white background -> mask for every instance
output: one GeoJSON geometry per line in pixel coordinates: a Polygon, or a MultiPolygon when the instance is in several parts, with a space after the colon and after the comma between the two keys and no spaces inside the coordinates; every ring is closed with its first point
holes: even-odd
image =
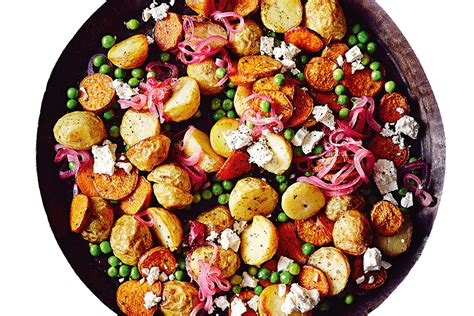
{"type": "MultiPolygon", "coordinates": [[[[112,314],[81,282],[63,256],[50,230],[39,195],[35,167],[35,135],[41,100],[50,72],[62,50],[82,24],[103,2],[99,0],[66,1],[62,0],[44,0],[40,1],[0,1],[0,57],[3,65],[0,77],[0,126],[1,132],[0,179],[1,247],[0,256],[1,274],[0,289],[3,315],[43,314],[54,315],[108,315],[112,314]]],[[[419,57],[435,92],[444,121],[448,148],[445,188],[439,213],[430,239],[421,258],[402,284],[372,315],[446,315],[472,315],[473,261],[472,250],[474,214],[472,191],[474,104],[473,29],[472,1],[452,0],[448,1],[378,0],[403,32],[419,57]]]]}

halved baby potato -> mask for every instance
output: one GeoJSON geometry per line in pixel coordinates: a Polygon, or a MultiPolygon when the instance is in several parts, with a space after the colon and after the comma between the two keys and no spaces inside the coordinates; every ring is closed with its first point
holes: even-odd
{"type": "Polygon", "coordinates": [[[180,166],[174,163],[167,163],[159,166],[155,168],[152,172],[148,174],[147,178],[150,182],[161,183],[165,183],[178,188],[185,191],[189,192],[191,189],[191,182],[189,174],[180,166]]]}
{"type": "Polygon", "coordinates": [[[234,131],[238,129],[240,124],[236,119],[224,117],[217,121],[211,129],[210,134],[210,142],[213,149],[216,153],[223,157],[227,158],[231,156],[233,151],[229,148],[225,139],[224,134],[234,131]]]}
{"type": "Polygon", "coordinates": [[[180,77],[176,85],[172,89],[173,94],[163,106],[163,110],[165,114],[171,121],[178,122],[184,121],[192,117],[197,111],[200,105],[200,92],[198,84],[192,77],[180,77]]]}
{"type": "Polygon", "coordinates": [[[217,172],[221,167],[224,164],[225,160],[213,150],[208,134],[205,133],[195,128],[190,134],[187,142],[184,146],[184,153],[188,156],[192,156],[194,152],[198,151],[200,147],[203,152],[202,156],[197,165],[206,173],[217,172]]]}
{"type": "Polygon", "coordinates": [[[118,43],[111,48],[108,53],[108,59],[116,66],[123,69],[131,69],[139,67],[144,63],[148,56],[149,49],[147,36],[142,34],[138,34],[128,38],[118,43]]]}
{"type": "Polygon", "coordinates": [[[132,146],[143,140],[156,135],[160,134],[161,128],[158,117],[154,116],[149,112],[140,112],[130,109],[125,112],[120,127],[120,133],[125,142],[130,146],[132,146]]]}
{"type": "Polygon", "coordinates": [[[253,94],[252,87],[253,86],[244,85],[240,85],[242,86],[237,86],[236,91],[234,98],[234,107],[237,114],[241,117],[243,113],[246,109],[250,107],[250,105],[244,100],[248,97],[253,94]]]}
{"type": "MultiPolygon", "coordinates": [[[[230,249],[225,250],[219,245],[216,257],[212,265],[218,267],[222,273],[221,277],[228,278],[235,274],[240,266],[240,259],[237,253],[230,249]]],[[[214,250],[214,246],[202,246],[197,248],[193,251],[189,260],[189,267],[190,271],[188,271],[193,278],[197,280],[197,277],[200,271],[199,260],[209,263],[213,255],[214,250]]]]}
{"type": "Polygon", "coordinates": [[[288,170],[291,164],[293,154],[292,151],[292,147],[289,142],[285,140],[283,136],[273,133],[269,133],[266,137],[268,146],[269,146],[273,153],[273,159],[262,167],[269,172],[276,174],[281,174],[288,170]]]}
{"type": "Polygon", "coordinates": [[[229,210],[225,205],[219,205],[209,210],[205,211],[198,215],[196,221],[205,225],[206,226],[207,234],[210,234],[211,231],[215,231],[218,235],[224,230],[228,228],[232,228],[234,223],[234,219],[233,219],[229,210]]]}
{"type": "Polygon", "coordinates": [[[372,241],[372,232],[369,221],[363,213],[356,210],[350,210],[343,213],[337,220],[334,225],[333,232],[333,239],[335,247],[336,247],[348,254],[356,256],[361,255],[365,252],[372,241]]]}
{"type": "Polygon", "coordinates": [[[308,264],[316,267],[323,271],[327,277],[329,284],[329,290],[328,295],[333,296],[338,294],[343,291],[348,281],[350,274],[350,265],[348,259],[341,250],[331,247],[322,247],[312,254],[308,260],[308,264]]]}
{"type": "Polygon", "coordinates": [[[156,198],[161,205],[167,209],[180,209],[184,208],[192,203],[194,197],[190,193],[179,188],[162,182],[153,184],[153,188],[154,194],[156,198]]]}
{"type": "Polygon", "coordinates": [[[253,219],[252,223],[245,229],[241,236],[241,242],[240,251],[242,259],[247,265],[260,265],[269,260],[274,256],[278,248],[279,237],[277,229],[271,221],[265,217],[257,214],[253,219]]]}
{"type": "Polygon", "coordinates": [[[403,223],[401,227],[398,232],[394,235],[389,237],[378,235],[375,238],[375,244],[383,253],[385,255],[392,257],[397,256],[405,252],[410,246],[412,241],[413,227],[410,217],[405,215],[403,219],[403,223]]]}
{"type": "Polygon", "coordinates": [[[303,7],[300,0],[261,0],[261,19],[266,28],[278,33],[283,33],[294,27],[300,25],[303,17],[303,7]]]}
{"type": "Polygon", "coordinates": [[[168,153],[171,141],[167,136],[161,135],[156,135],[145,139],[141,141],[130,147],[125,156],[129,159],[131,164],[135,166],[141,171],[150,171],[158,165],[162,163],[168,157],[168,153]]]}
{"type": "Polygon", "coordinates": [[[296,182],[290,186],[284,193],[281,201],[283,210],[287,216],[295,220],[304,220],[310,218],[321,210],[325,204],[325,198],[323,193],[316,187],[310,184],[303,182],[296,182]]]}
{"type": "Polygon", "coordinates": [[[188,282],[176,281],[169,281],[164,283],[163,288],[162,301],[159,308],[161,312],[164,316],[190,315],[195,305],[199,303],[198,289],[195,286],[188,282]]]}
{"type": "Polygon", "coordinates": [[[153,227],[151,227],[151,230],[156,239],[158,240],[159,244],[171,250],[171,251],[175,251],[180,245],[182,241],[183,237],[183,230],[181,222],[177,216],[166,210],[162,208],[154,207],[148,209],[149,216],[153,218],[153,227]]]}
{"type": "Polygon", "coordinates": [[[260,297],[258,304],[258,309],[259,315],[266,316],[294,316],[307,315],[307,313],[303,315],[300,311],[295,311],[290,314],[286,314],[282,312],[281,307],[285,300],[286,295],[289,291],[287,286],[285,295],[279,297],[279,285],[274,284],[267,287],[261,292],[260,297]]]}
{"type": "Polygon", "coordinates": [[[193,64],[188,65],[187,69],[187,73],[189,77],[195,79],[199,87],[200,93],[203,95],[214,95],[218,94],[222,92],[225,86],[224,84],[218,85],[219,80],[216,76],[216,70],[219,68],[213,60],[209,58],[201,62],[193,64]]]}

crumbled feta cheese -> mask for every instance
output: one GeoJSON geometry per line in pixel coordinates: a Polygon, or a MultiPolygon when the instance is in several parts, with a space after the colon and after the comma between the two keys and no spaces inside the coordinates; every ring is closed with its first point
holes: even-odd
{"type": "Polygon", "coordinates": [[[339,66],[340,67],[342,68],[344,64],[344,59],[342,55],[339,55],[336,60],[336,61],[339,66]]]}
{"type": "Polygon", "coordinates": [[[359,60],[363,58],[363,54],[359,48],[358,46],[353,46],[352,48],[345,53],[345,57],[348,63],[351,63],[357,60],[359,60]]]}
{"type": "Polygon", "coordinates": [[[396,122],[395,127],[395,131],[399,134],[403,134],[410,137],[410,138],[415,139],[417,138],[418,131],[419,129],[419,125],[413,117],[406,115],[405,115],[396,122]]]}
{"type": "Polygon", "coordinates": [[[168,276],[165,272],[161,272],[159,276],[159,280],[160,282],[164,282],[168,280],[168,276]]]}
{"type": "Polygon", "coordinates": [[[161,302],[161,297],[156,296],[152,291],[148,291],[150,292],[145,293],[144,298],[144,305],[147,310],[148,310],[156,306],[157,306],[157,304],[161,302]]]}
{"type": "Polygon", "coordinates": [[[277,266],[277,271],[279,272],[287,270],[290,264],[294,262],[295,261],[291,259],[284,256],[281,256],[278,261],[277,266]]]}
{"type": "Polygon", "coordinates": [[[252,135],[252,131],[247,125],[243,124],[242,123],[237,130],[230,131],[226,131],[223,135],[228,147],[232,150],[236,150],[250,145],[251,144],[253,140],[252,135]]]}
{"type": "Polygon", "coordinates": [[[366,273],[372,271],[376,271],[380,270],[382,258],[382,254],[381,254],[380,250],[374,247],[375,248],[368,248],[366,252],[364,253],[363,258],[363,265],[364,273],[366,273]]]}
{"type": "Polygon", "coordinates": [[[240,235],[244,230],[247,226],[247,221],[234,221],[233,228],[233,229],[236,233],[240,235]]]}
{"type": "Polygon", "coordinates": [[[400,135],[396,135],[392,136],[392,141],[394,144],[398,144],[400,149],[405,149],[405,145],[404,138],[400,135]]]}
{"type": "Polygon", "coordinates": [[[175,275],[174,274],[170,274],[168,277],[169,280],[171,281],[175,280],[175,275]]]}
{"type": "Polygon", "coordinates": [[[279,297],[283,297],[286,293],[287,288],[285,284],[279,284],[278,287],[278,295],[279,297]]]}
{"type": "Polygon", "coordinates": [[[273,56],[274,43],[274,39],[273,37],[261,36],[260,41],[260,53],[263,55],[273,56]]]}
{"type": "Polygon", "coordinates": [[[324,133],[319,131],[311,131],[304,139],[302,145],[302,150],[304,154],[308,154],[312,152],[313,149],[320,140],[324,137],[324,133]]]}
{"type": "Polygon", "coordinates": [[[150,7],[144,9],[142,14],[142,18],[144,22],[147,22],[152,16],[155,21],[163,20],[167,15],[167,13],[170,8],[171,7],[167,4],[163,3],[159,5],[156,1],[153,1],[150,7]]]}
{"type": "Polygon", "coordinates": [[[174,6],[175,2],[175,0],[170,0],[169,3],[170,6],[174,6]]]}
{"type": "Polygon", "coordinates": [[[219,236],[217,232],[215,231],[211,231],[209,235],[206,239],[207,241],[214,242],[219,236]]]}
{"type": "Polygon", "coordinates": [[[115,165],[115,167],[122,169],[128,173],[129,175],[133,167],[130,163],[124,162],[116,162],[115,165]]]}
{"type": "Polygon", "coordinates": [[[259,297],[258,295],[254,295],[248,302],[247,300],[247,304],[250,308],[256,312],[258,311],[258,307],[259,297]]]}
{"type": "Polygon", "coordinates": [[[92,153],[94,158],[93,171],[94,173],[101,174],[113,175],[115,169],[115,165],[116,157],[115,153],[117,146],[108,140],[103,141],[103,146],[94,145],[92,148],[92,153]]]}
{"type": "Polygon", "coordinates": [[[286,314],[290,314],[295,311],[300,311],[298,312],[305,313],[311,311],[319,302],[320,299],[318,289],[307,290],[295,283],[291,284],[290,292],[286,296],[284,302],[281,306],[281,311],[286,314]]]}
{"type": "Polygon", "coordinates": [[[264,137],[260,137],[259,140],[252,145],[247,149],[247,151],[250,156],[249,162],[257,164],[259,167],[263,167],[266,164],[271,161],[273,157],[273,153],[271,149],[269,147],[267,141],[264,137]]]}
{"type": "Polygon", "coordinates": [[[120,278],[119,281],[121,283],[126,279],[124,278],[120,278]]]}
{"type": "Polygon", "coordinates": [[[372,276],[369,276],[368,283],[369,284],[373,284],[375,280],[374,276],[370,275],[372,276]]]}
{"type": "Polygon", "coordinates": [[[147,36],[147,41],[149,45],[153,44],[155,41],[153,37],[149,36],[147,36]]]}
{"type": "Polygon", "coordinates": [[[306,92],[310,90],[306,87],[301,87],[300,89],[306,92]]]}
{"type": "Polygon", "coordinates": [[[254,277],[250,275],[246,272],[243,272],[242,276],[243,278],[241,285],[242,288],[248,287],[249,288],[255,288],[258,284],[258,280],[254,277]]]}
{"type": "Polygon", "coordinates": [[[324,106],[315,106],[312,113],[314,117],[317,122],[320,122],[326,126],[331,130],[335,130],[335,118],[332,112],[327,105],[322,105],[324,106]]]}
{"type": "Polygon", "coordinates": [[[315,281],[313,282],[318,282],[319,278],[319,274],[317,273],[316,273],[313,280],[315,281]]]}
{"type": "Polygon", "coordinates": [[[228,228],[223,231],[222,232],[220,237],[218,241],[222,248],[226,250],[231,249],[236,253],[239,249],[241,241],[239,236],[232,230],[228,228]]]}
{"type": "Polygon", "coordinates": [[[283,73],[287,71],[293,72],[294,68],[296,71],[297,74],[300,71],[296,68],[296,64],[295,61],[288,59],[283,59],[282,61],[281,59],[282,67],[280,71],[282,73],[283,73]]]}
{"type": "Polygon", "coordinates": [[[237,297],[238,298],[233,299],[231,303],[231,316],[240,316],[246,312],[247,310],[246,306],[245,305],[241,299],[237,297]]]}
{"type": "Polygon", "coordinates": [[[229,301],[227,300],[226,296],[219,296],[214,300],[214,304],[223,311],[227,309],[230,305],[229,301]]]}
{"type": "Polygon", "coordinates": [[[380,133],[382,136],[387,137],[391,137],[397,134],[394,129],[394,124],[389,123],[385,123],[380,133]]]}
{"type": "MultiPolygon", "coordinates": [[[[290,68],[290,73],[294,75],[296,75],[301,72],[298,68],[292,68],[291,70],[290,68]]],[[[302,89],[304,88],[306,87],[302,87],[302,89]]]]}
{"type": "Polygon", "coordinates": [[[149,285],[153,285],[155,282],[159,280],[160,276],[160,271],[159,267],[151,267],[150,269],[146,268],[143,269],[143,272],[146,276],[147,274],[146,280],[149,285]]]}
{"type": "Polygon", "coordinates": [[[403,108],[399,107],[397,107],[396,110],[399,114],[404,114],[405,110],[403,108]]]}
{"type": "Polygon", "coordinates": [[[213,305],[211,305],[207,311],[208,315],[210,315],[214,312],[214,308],[215,309],[213,305]]]}
{"type": "Polygon", "coordinates": [[[82,97],[84,101],[87,101],[89,98],[89,96],[85,88],[86,87],[81,86],[79,89],[80,92],[82,92],[81,98],[82,97]]]}
{"type": "Polygon", "coordinates": [[[356,284],[358,284],[358,285],[363,283],[365,281],[365,277],[363,274],[362,276],[356,279],[356,284]]]}
{"type": "Polygon", "coordinates": [[[282,41],[279,47],[275,47],[273,51],[274,57],[279,60],[293,60],[301,51],[299,48],[292,44],[288,44],[283,41],[282,41]]]}
{"type": "Polygon", "coordinates": [[[393,204],[398,206],[398,202],[396,200],[393,196],[392,193],[388,193],[383,196],[383,199],[392,203],[393,204]]]}
{"type": "Polygon", "coordinates": [[[295,134],[292,140],[291,141],[293,145],[297,146],[301,146],[303,142],[305,137],[309,134],[309,132],[306,127],[301,127],[295,134]]]}
{"type": "Polygon", "coordinates": [[[407,192],[405,196],[401,199],[401,206],[405,208],[409,208],[409,207],[413,206],[413,193],[411,192],[407,192]]]}
{"type": "Polygon", "coordinates": [[[114,89],[116,93],[120,100],[121,99],[129,100],[135,95],[139,94],[139,92],[138,88],[131,88],[128,84],[123,82],[123,81],[116,79],[110,83],[110,86],[114,89]]]}
{"type": "Polygon", "coordinates": [[[365,69],[365,66],[363,65],[361,60],[357,60],[351,63],[351,72],[353,75],[356,71],[365,69]]]}
{"type": "Polygon", "coordinates": [[[392,267],[392,265],[388,262],[383,260],[381,261],[381,265],[384,269],[388,269],[392,267]]]}
{"type": "Polygon", "coordinates": [[[392,161],[384,159],[378,159],[374,166],[374,180],[381,194],[383,195],[398,189],[397,178],[397,171],[392,161]]]}

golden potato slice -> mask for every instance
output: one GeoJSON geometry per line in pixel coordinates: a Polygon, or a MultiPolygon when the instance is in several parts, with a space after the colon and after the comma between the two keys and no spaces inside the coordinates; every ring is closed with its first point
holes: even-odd
{"type": "Polygon", "coordinates": [[[219,234],[227,228],[233,228],[234,220],[231,215],[229,210],[226,206],[220,205],[209,210],[205,211],[198,215],[196,221],[205,225],[206,226],[207,234],[210,234],[211,231],[214,231],[219,234]]]}
{"type": "Polygon", "coordinates": [[[116,66],[123,69],[131,69],[139,67],[144,63],[148,56],[149,49],[147,36],[142,34],[138,34],[128,38],[118,43],[111,48],[108,53],[108,59],[116,66]]]}
{"type": "MultiPolygon", "coordinates": [[[[221,277],[228,278],[235,274],[240,266],[240,259],[237,253],[236,253],[230,249],[225,250],[220,245],[218,248],[217,255],[212,265],[220,269],[222,273],[221,277]]],[[[193,278],[197,280],[197,277],[200,271],[199,264],[198,265],[199,260],[209,263],[214,251],[214,246],[202,246],[197,248],[193,251],[189,260],[189,265],[190,271],[188,271],[193,278]]]]}
{"type": "Polygon", "coordinates": [[[145,139],[141,141],[130,147],[125,156],[129,159],[130,163],[137,167],[140,171],[150,171],[154,168],[161,163],[166,160],[171,142],[169,138],[163,135],[156,135],[145,139]]]}
{"type": "Polygon", "coordinates": [[[240,124],[238,120],[231,118],[223,117],[215,123],[210,132],[210,142],[213,150],[218,154],[223,157],[227,158],[231,156],[233,151],[228,146],[224,136],[225,133],[229,133],[238,129],[240,124]]]}
{"type": "Polygon", "coordinates": [[[355,256],[361,255],[365,252],[372,241],[372,231],[367,217],[362,213],[356,210],[350,210],[343,213],[337,220],[334,225],[333,234],[334,245],[346,253],[355,256]]]}
{"type": "Polygon", "coordinates": [[[111,77],[105,74],[100,73],[96,73],[86,77],[81,81],[80,86],[80,95],[78,100],[82,106],[85,110],[97,113],[103,112],[110,106],[114,99],[115,95],[115,91],[110,85],[113,81],[111,77]]]}
{"type": "Polygon", "coordinates": [[[221,168],[225,161],[222,157],[217,154],[212,148],[209,136],[205,133],[195,128],[189,136],[188,141],[184,146],[183,152],[188,156],[192,156],[192,154],[200,148],[203,150],[203,157],[199,160],[198,165],[201,169],[207,173],[216,172],[221,168]]]}
{"type": "Polygon", "coordinates": [[[194,197],[190,193],[179,188],[162,182],[153,184],[153,191],[155,196],[158,201],[164,208],[169,209],[180,209],[184,208],[192,203],[194,197]]]}
{"type": "Polygon", "coordinates": [[[333,40],[340,40],[345,36],[347,29],[344,13],[337,0],[308,0],[305,5],[305,13],[306,11],[305,23],[306,27],[316,32],[324,38],[327,44],[333,40]]]}
{"type": "Polygon", "coordinates": [[[72,231],[76,233],[81,232],[84,228],[91,213],[90,206],[90,202],[89,197],[83,194],[78,194],[74,196],[70,207],[70,226],[72,231]]]}
{"type": "Polygon", "coordinates": [[[277,229],[270,220],[265,217],[260,215],[253,216],[252,222],[244,231],[241,236],[241,242],[240,251],[242,259],[246,264],[253,265],[260,265],[269,260],[274,256],[278,248],[279,238],[277,229]]]}
{"type": "Polygon", "coordinates": [[[412,240],[413,230],[413,226],[409,216],[405,215],[403,220],[403,224],[399,230],[395,235],[388,237],[376,235],[375,240],[375,244],[383,253],[385,255],[392,257],[397,256],[403,253],[410,247],[412,240]]]}
{"type": "Polygon", "coordinates": [[[230,38],[230,48],[233,53],[239,56],[243,56],[259,54],[260,50],[260,38],[263,34],[263,32],[258,24],[252,20],[246,18],[245,22],[244,27],[241,32],[234,34],[230,38]]]}
{"type": "Polygon", "coordinates": [[[343,252],[336,248],[330,247],[322,247],[313,253],[308,260],[308,264],[316,267],[323,271],[327,278],[329,283],[329,290],[328,295],[333,296],[338,294],[344,290],[350,275],[350,264],[343,252]]]}
{"type": "Polygon", "coordinates": [[[305,67],[304,75],[307,81],[310,86],[319,91],[330,91],[337,85],[338,81],[335,80],[333,76],[334,68],[335,70],[338,66],[336,63],[327,58],[319,57],[314,57],[305,67]]]}
{"type": "MultiPolygon", "coordinates": [[[[259,315],[264,316],[292,316],[309,315],[307,314],[303,314],[299,311],[295,311],[290,314],[286,314],[281,311],[281,306],[285,300],[286,294],[281,297],[279,295],[279,285],[274,284],[267,287],[261,292],[260,297],[258,304],[258,309],[259,315]]],[[[287,287],[286,295],[289,291],[289,288],[287,287]]]]}
{"type": "Polygon", "coordinates": [[[400,229],[403,223],[403,217],[402,213],[398,207],[390,202],[385,200],[382,200],[373,205],[371,212],[371,218],[372,226],[376,233],[383,236],[387,237],[395,235],[400,229]]]}
{"type": "Polygon", "coordinates": [[[133,192],[136,187],[138,180],[138,170],[134,167],[130,173],[128,173],[124,170],[118,167],[111,176],[106,174],[93,174],[93,180],[94,186],[98,193],[100,197],[110,200],[120,200],[124,198],[133,192]]]}
{"type": "Polygon", "coordinates": [[[251,177],[247,177],[238,181],[231,192],[229,202],[229,208],[233,218],[237,220],[241,220],[250,221],[256,215],[261,215],[266,216],[272,213],[278,202],[278,194],[271,186],[261,179],[251,177]]]}
{"type": "Polygon", "coordinates": [[[187,73],[189,77],[193,78],[197,83],[199,87],[199,90],[202,95],[214,95],[218,94],[222,92],[225,86],[224,84],[218,85],[219,80],[216,76],[216,70],[219,68],[212,59],[209,58],[199,63],[192,64],[188,65],[187,69],[187,73]]]}
{"type": "Polygon", "coordinates": [[[81,233],[82,237],[87,241],[93,243],[99,243],[109,238],[110,234],[114,221],[114,212],[113,208],[110,203],[103,199],[98,197],[92,197],[90,200],[91,213],[88,219],[84,228],[81,233]]]}
{"type": "Polygon", "coordinates": [[[329,292],[329,283],[326,276],[323,271],[313,266],[306,265],[301,268],[300,274],[298,276],[298,283],[304,288],[308,290],[317,289],[321,297],[327,296],[329,292]]]}
{"type": "Polygon", "coordinates": [[[334,196],[329,198],[326,205],[325,212],[328,218],[333,221],[336,221],[339,216],[343,213],[348,210],[356,210],[363,211],[365,206],[364,198],[361,194],[355,193],[350,195],[334,196]]]}
{"type": "Polygon", "coordinates": [[[155,168],[152,172],[148,174],[147,179],[151,182],[168,184],[175,187],[188,192],[191,190],[191,181],[188,173],[181,167],[177,164],[173,163],[167,163],[159,166],[155,168]]]}
{"type": "Polygon", "coordinates": [[[282,136],[274,133],[269,133],[266,137],[268,146],[272,150],[273,154],[272,160],[263,166],[263,170],[264,169],[274,174],[282,174],[290,168],[293,155],[292,151],[292,147],[290,143],[282,136]]]}
{"type": "Polygon", "coordinates": [[[247,102],[243,101],[252,94],[252,87],[250,86],[237,86],[236,91],[236,93],[234,97],[234,108],[237,114],[241,117],[243,112],[248,108],[251,106],[247,102]]]}
{"type": "Polygon", "coordinates": [[[164,246],[174,252],[180,245],[182,241],[183,237],[183,230],[181,222],[177,216],[166,210],[162,208],[153,207],[148,209],[149,216],[153,218],[154,223],[151,229],[153,234],[158,241],[160,245],[164,246]]]}
{"type": "Polygon", "coordinates": [[[150,112],[139,112],[129,109],[125,113],[122,119],[120,129],[120,133],[125,142],[130,146],[132,146],[143,140],[156,135],[160,134],[161,129],[158,117],[153,116],[150,112]]]}
{"type": "Polygon", "coordinates": [[[283,33],[294,27],[298,26],[302,22],[303,14],[303,7],[300,0],[262,0],[260,10],[262,22],[266,28],[279,33],[283,33]]]}
{"type": "Polygon", "coordinates": [[[171,121],[178,122],[184,121],[192,117],[197,111],[199,107],[200,103],[200,96],[201,96],[198,84],[193,78],[189,77],[182,77],[178,79],[178,83],[172,89],[173,94],[169,99],[164,105],[163,109],[165,114],[169,117],[171,121]]]}
{"type": "Polygon", "coordinates": [[[120,209],[126,214],[133,215],[144,209],[148,208],[152,197],[152,188],[150,183],[142,176],[138,180],[137,185],[134,191],[128,196],[124,199],[120,201],[120,209]]]}
{"type": "Polygon", "coordinates": [[[158,308],[158,305],[157,305],[147,310],[144,303],[144,297],[147,292],[151,292],[157,297],[161,297],[162,290],[162,286],[161,282],[156,282],[152,285],[150,285],[146,282],[142,283],[137,280],[130,280],[121,284],[117,290],[116,294],[116,298],[118,306],[123,313],[129,316],[152,316],[158,308]]]}
{"type": "Polygon", "coordinates": [[[54,136],[57,142],[62,145],[77,150],[88,150],[92,148],[92,146],[100,143],[108,136],[104,125],[101,119],[94,113],[83,111],[76,111],[65,114],[57,121],[53,129],[54,136]]]}
{"type": "Polygon", "coordinates": [[[162,296],[162,301],[160,304],[160,309],[161,313],[165,316],[171,316],[190,315],[195,305],[199,304],[198,290],[195,286],[188,282],[174,281],[169,281],[164,283],[163,291],[162,296]]]}
{"type": "Polygon", "coordinates": [[[282,210],[291,218],[297,220],[304,220],[313,216],[323,208],[326,202],[323,193],[316,187],[310,184],[303,182],[295,182],[286,190],[282,196],[282,210]]]}

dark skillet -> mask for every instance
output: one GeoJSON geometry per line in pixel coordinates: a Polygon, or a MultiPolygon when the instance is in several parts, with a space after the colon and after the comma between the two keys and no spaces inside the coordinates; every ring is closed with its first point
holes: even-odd
{"type": "MultiPolygon", "coordinates": [[[[121,22],[133,17],[139,17],[142,9],[150,2],[146,0],[130,0],[126,1],[110,0],[95,12],[84,24],[64,50],[53,70],[43,99],[37,135],[37,170],[42,199],[51,228],[62,251],[77,274],[95,295],[113,311],[119,313],[115,300],[115,291],[118,283],[107,276],[105,259],[95,259],[88,255],[88,245],[79,235],[69,232],[68,211],[72,194],[72,183],[61,180],[57,177],[58,166],[53,163],[55,141],[52,132],[54,124],[65,112],[65,91],[69,86],[76,85],[85,76],[88,59],[99,50],[99,39],[107,33],[119,35],[122,39],[128,34],[121,22]]],[[[417,209],[414,213],[414,239],[409,251],[391,262],[393,266],[389,271],[389,277],[382,287],[359,296],[353,305],[347,306],[341,303],[341,299],[336,297],[330,315],[365,315],[380,305],[403,280],[420,256],[431,231],[442,193],[445,169],[445,141],[442,121],[433,92],[422,68],[412,49],[395,24],[374,0],[343,0],[342,4],[350,25],[352,20],[366,25],[381,47],[377,57],[381,61],[390,77],[403,85],[402,92],[409,96],[414,115],[422,125],[421,144],[417,151],[431,166],[429,189],[436,201],[432,207],[417,209]]],[[[172,11],[180,13],[185,11],[182,1],[178,1],[172,11]]],[[[211,126],[199,126],[207,131],[211,126]]]]}

